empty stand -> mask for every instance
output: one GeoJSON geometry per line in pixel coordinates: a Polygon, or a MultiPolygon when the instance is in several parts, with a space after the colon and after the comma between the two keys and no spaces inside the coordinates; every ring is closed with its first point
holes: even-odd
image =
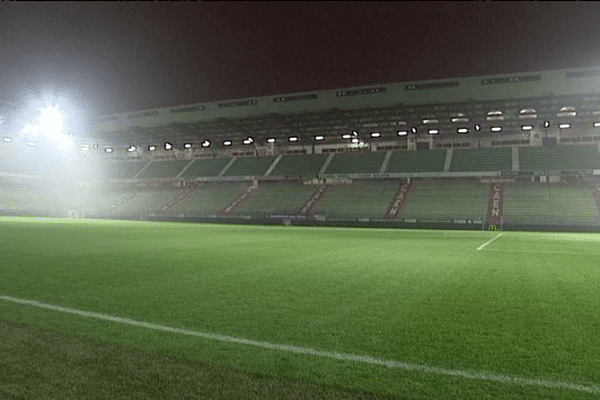
{"type": "Polygon", "coordinates": [[[489,184],[481,184],[475,180],[456,180],[422,179],[411,182],[414,188],[404,210],[402,218],[437,219],[478,219],[484,217],[487,211],[487,199],[489,192],[489,184]]]}
{"type": "Polygon", "coordinates": [[[232,157],[227,157],[225,158],[221,158],[199,159],[194,161],[194,162],[182,175],[183,178],[210,177],[216,177],[230,161],[232,157]]]}
{"type": "Polygon", "coordinates": [[[504,213],[506,222],[520,224],[526,223],[537,224],[564,224],[587,225],[597,225],[599,221],[598,212],[588,183],[574,184],[535,184],[524,182],[526,183],[514,183],[505,185],[504,200],[504,213]]]}
{"type": "Polygon", "coordinates": [[[368,173],[379,173],[382,164],[385,157],[385,152],[369,152],[359,153],[336,154],[333,158],[324,174],[345,174],[368,173]]]}
{"type": "Polygon", "coordinates": [[[271,175],[297,177],[317,177],[321,168],[328,156],[328,154],[312,154],[308,155],[284,155],[277,165],[271,173],[271,175]]]}
{"type": "Polygon", "coordinates": [[[333,185],[329,186],[328,190],[312,214],[324,215],[329,218],[355,219],[360,218],[383,219],[389,205],[396,193],[398,186],[398,180],[359,180],[350,185],[333,185]]]}
{"type": "Polygon", "coordinates": [[[397,151],[393,152],[390,158],[386,172],[392,173],[407,172],[442,172],[446,156],[446,149],[442,150],[418,151],[397,151]]]}
{"type": "Polygon", "coordinates": [[[312,185],[303,185],[299,182],[260,182],[257,191],[235,210],[234,214],[253,213],[292,214],[298,214],[301,207],[313,191],[315,187],[312,185]]]}
{"type": "Polygon", "coordinates": [[[223,176],[263,176],[276,157],[272,156],[268,157],[256,157],[238,158],[225,172],[223,176]]]}
{"type": "Polygon", "coordinates": [[[189,160],[171,160],[167,161],[154,161],[144,170],[136,177],[139,179],[166,178],[175,178],[178,174],[189,162],[189,160]]]}
{"type": "Polygon", "coordinates": [[[145,162],[137,161],[107,161],[104,167],[107,179],[133,179],[134,177],[146,164],[145,162]]]}
{"type": "Polygon", "coordinates": [[[500,147],[498,148],[464,149],[454,149],[450,169],[452,171],[512,171],[512,147],[500,147]]]}
{"type": "Polygon", "coordinates": [[[600,169],[600,157],[597,146],[563,146],[561,147],[523,147],[519,149],[519,153],[520,171],[572,170],[589,169],[600,169]]]}
{"type": "Polygon", "coordinates": [[[251,185],[247,182],[224,182],[222,183],[209,183],[203,184],[189,196],[169,210],[166,214],[172,215],[182,213],[199,216],[206,215],[216,215],[224,208],[234,200],[251,185]]]}

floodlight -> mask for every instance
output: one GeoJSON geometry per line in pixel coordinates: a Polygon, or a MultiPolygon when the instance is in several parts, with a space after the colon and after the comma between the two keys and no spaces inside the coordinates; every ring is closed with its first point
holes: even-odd
{"type": "Polygon", "coordinates": [[[132,145],[128,147],[127,150],[128,152],[132,152],[136,151],[136,147],[132,145]]]}
{"type": "Polygon", "coordinates": [[[94,149],[98,149],[100,147],[96,144],[92,147],[94,147],[94,149]]]}
{"type": "Polygon", "coordinates": [[[468,132],[468,128],[462,127],[457,129],[457,133],[462,134],[467,134],[468,132]]]}
{"type": "Polygon", "coordinates": [[[481,130],[481,126],[479,124],[475,124],[474,127],[475,131],[479,131],[481,130]]]}
{"type": "Polygon", "coordinates": [[[344,139],[349,139],[353,136],[350,134],[343,134],[342,137],[344,139]]]}
{"type": "Polygon", "coordinates": [[[372,136],[370,137],[377,138],[381,137],[381,133],[379,132],[372,132],[370,135],[372,136]]]}
{"type": "Polygon", "coordinates": [[[173,149],[173,145],[169,142],[165,142],[164,144],[164,148],[165,150],[169,150],[173,149]]]}
{"type": "Polygon", "coordinates": [[[272,137],[270,138],[268,138],[267,141],[269,143],[275,143],[276,141],[276,139],[272,137]]]}
{"type": "Polygon", "coordinates": [[[107,148],[106,148],[103,150],[107,153],[112,153],[113,151],[113,149],[109,147],[107,148]]]}
{"type": "Polygon", "coordinates": [[[548,121],[544,121],[543,125],[545,129],[546,128],[549,128],[550,126],[550,122],[548,121]]]}
{"type": "Polygon", "coordinates": [[[38,144],[34,141],[29,141],[28,140],[27,145],[31,147],[34,147],[38,144]]]}
{"type": "Polygon", "coordinates": [[[148,146],[148,150],[151,151],[155,151],[157,150],[157,146],[153,145],[149,145],[151,146],[148,146]]]}
{"type": "Polygon", "coordinates": [[[230,146],[232,145],[232,141],[231,140],[227,140],[223,142],[223,145],[226,146],[230,146]]]}
{"type": "Polygon", "coordinates": [[[253,142],[249,139],[245,139],[242,143],[245,145],[248,145],[252,143],[253,142]]]}
{"type": "Polygon", "coordinates": [[[324,140],[324,136],[322,135],[318,135],[313,138],[317,141],[321,141],[324,140]]]}
{"type": "Polygon", "coordinates": [[[600,127],[600,122],[594,122],[593,125],[593,127],[597,128],[600,127]]]}
{"type": "Polygon", "coordinates": [[[560,125],[559,123],[559,128],[562,129],[567,129],[571,128],[571,124],[567,123],[561,123],[560,125]]]}
{"type": "Polygon", "coordinates": [[[352,130],[352,135],[354,136],[358,136],[358,132],[354,130],[353,132],[352,130]]]}
{"type": "Polygon", "coordinates": [[[296,142],[300,139],[296,136],[292,136],[287,139],[291,142],[296,142]]]}
{"type": "Polygon", "coordinates": [[[3,137],[3,141],[6,142],[10,142],[13,140],[9,137],[3,137]]]}
{"type": "Polygon", "coordinates": [[[428,132],[428,134],[433,135],[438,135],[440,131],[438,130],[440,129],[429,129],[428,132]]]}
{"type": "Polygon", "coordinates": [[[397,131],[397,135],[400,136],[406,136],[408,135],[408,131],[404,130],[400,131],[397,131]]]}
{"type": "Polygon", "coordinates": [[[184,143],[183,147],[185,148],[183,149],[191,149],[192,147],[192,143],[184,143]]]}
{"type": "Polygon", "coordinates": [[[533,126],[531,125],[525,125],[521,126],[521,128],[523,131],[529,131],[533,129],[533,126]]]}
{"type": "Polygon", "coordinates": [[[352,138],[351,142],[354,143],[358,143],[359,141],[359,139],[357,138],[352,138]]]}
{"type": "Polygon", "coordinates": [[[202,147],[204,148],[208,148],[210,146],[211,142],[208,140],[204,140],[201,144],[202,147]]]}
{"type": "Polygon", "coordinates": [[[500,126],[494,126],[490,128],[491,132],[500,132],[502,131],[502,127],[500,126]]]}
{"type": "Polygon", "coordinates": [[[411,127],[411,131],[413,134],[417,134],[417,128],[415,127],[411,127]]]}

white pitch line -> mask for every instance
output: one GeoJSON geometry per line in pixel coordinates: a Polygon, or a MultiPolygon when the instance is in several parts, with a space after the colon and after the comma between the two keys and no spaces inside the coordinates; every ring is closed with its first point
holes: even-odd
{"type": "Polygon", "coordinates": [[[487,245],[495,240],[504,234],[506,232],[502,232],[493,238],[477,248],[477,250],[481,250],[487,245]]]}
{"type": "Polygon", "coordinates": [[[323,351],[315,349],[290,345],[275,344],[266,342],[217,334],[201,332],[161,325],[98,313],[68,308],[35,301],[6,296],[0,296],[0,300],[66,313],[102,320],[120,323],[155,330],[219,341],[246,345],[292,353],[335,359],[385,367],[392,369],[397,369],[464,378],[497,382],[507,384],[526,385],[557,389],[573,390],[595,394],[600,394],[600,386],[595,384],[589,385],[578,384],[537,378],[532,379],[491,373],[448,369],[393,360],[385,360],[373,357],[328,351],[323,351]]]}
{"type": "Polygon", "coordinates": [[[490,252],[488,251],[499,252],[515,252],[538,253],[560,254],[579,255],[585,255],[600,256],[600,254],[596,253],[568,252],[570,251],[555,251],[533,250],[511,249],[486,249],[483,251],[490,252]]]}

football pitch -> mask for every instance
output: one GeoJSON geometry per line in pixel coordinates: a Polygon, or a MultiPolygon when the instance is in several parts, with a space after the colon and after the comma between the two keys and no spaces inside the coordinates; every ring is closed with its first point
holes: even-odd
{"type": "MultiPolygon", "coordinates": [[[[297,227],[23,218],[1,217],[0,222],[0,320],[43,337],[45,332],[58,333],[72,341],[87,340],[138,352],[156,360],[169,357],[231,371],[255,374],[274,380],[369,394],[375,398],[430,399],[589,399],[600,397],[600,234],[572,233],[503,232],[297,227]]],[[[0,343],[0,368],[12,373],[0,374],[0,393],[24,393],[23,398],[32,398],[31,378],[18,380],[10,364],[22,358],[0,343]]],[[[13,343],[16,329],[0,329],[0,342],[13,343]]],[[[72,398],[88,398],[74,393],[72,398]]],[[[44,352],[31,357],[44,358],[44,352]]]]}

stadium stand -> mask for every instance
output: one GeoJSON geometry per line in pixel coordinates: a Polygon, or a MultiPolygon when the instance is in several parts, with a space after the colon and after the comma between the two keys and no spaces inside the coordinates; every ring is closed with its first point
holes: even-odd
{"type": "Polygon", "coordinates": [[[144,215],[149,212],[157,212],[166,204],[176,197],[182,191],[170,188],[161,189],[147,189],[139,191],[127,201],[121,204],[119,204],[114,208],[114,212],[120,215],[144,215]]]}
{"type": "Polygon", "coordinates": [[[133,179],[134,177],[147,163],[139,161],[108,161],[105,165],[106,177],[109,179],[133,179]]]}
{"type": "Polygon", "coordinates": [[[181,170],[189,163],[189,160],[170,160],[168,161],[158,161],[153,162],[136,177],[139,179],[164,178],[172,178],[176,177],[181,170]]]}
{"type": "Polygon", "coordinates": [[[255,213],[288,214],[298,214],[301,207],[315,188],[311,185],[303,185],[299,182],[261,182],[258,187],[257,191],[235,210],[233,214],[255,213]]]}
{"type": "Polygon", "coordinates": [[[282,158],[271,173],[271,175],[279,176],[300,177],[317,177],[321,167],[327,158],[329,154],[311,154],[309,155],[287,155],[282,158]]]}
{"type": "Polygon", "coordinates": [[[598,225],[600,221],[597,209],[588,183],[574,184],[533,184],[526,182],[509,184],[505,185],[504,200],[505,222],[516,224],[548,224],[598,225]]]}
{"type": "Polygon", "coordinates": [[[511,147],[500,147],[498,148],[464,149],[454,149],[450,169],[452,171],[510,171],[512,168],[512,151],[511,147]]]}
{"type": "Polygon", "coordinates": [[[413,180],[414,190],[408,200],[402,216],[404,218],[435,219],[481,219],[487,214],[487,199],[489,192],[489,185],[480,183],[476,180],[457,179],[447,180],[431,179],[413,180]]]}
{"type": "Polygon", "coordinates": [[[399,184],[399,180],[358,180],[349,185],[331,185],[319,204],[314,209],[313,213],[331,218],[352,219],[364,218],[379,219],[383,219],[388,207],[396,192],[399,184]]]}
{"type": "Polygon", "coordinates": [[[182,178],[211,177],[217,176],[230,161],[232,157],[227,157],[225,158],[219,158],[201,159],[195,160],[193,164],[182,174],[182,178]]]}
{"type": "Polygon", "coordinates": [[[446,149],[442,150],[420,151],[396,151],[392,153],[386,172],[392,173],[403,172],[439,172],[443,171],[446,154],[446,149]]]}
{"type": "Polygon", "coordinates": [[[193,216],[212,215],[216,215],[249,187],[251,183],[245,182],[224,182],[222,183],[206,183],[201,185],[191,196],[187,197],[181,202],[177,204],[166,213],[168,215],[176,215],[182,213],[193,216]]]}
{"type": "Polygon", "coordinates": [[[377,173],[379,172],[385,156],[385,152],[366,152],[362,153],[336,154],[324,174],[342,174],[365,173],[377,173]]]}
{"type": "Polygon", "coordinates": [[[600,169],[600,157],[597,146],[563,146],[559,147],[523,147],[519,149],[520,171],[537,171],[556,170],[560,171],[567,170],[596,169],[600,169]]]}
{"type": "Polygon", "coordinates": [[[276,157],[272,156],[266,157],[254,157],[238,158],[225,172],[222,176],[259,176],[264,175],[267,170],[274,161],[276,157]]]}

